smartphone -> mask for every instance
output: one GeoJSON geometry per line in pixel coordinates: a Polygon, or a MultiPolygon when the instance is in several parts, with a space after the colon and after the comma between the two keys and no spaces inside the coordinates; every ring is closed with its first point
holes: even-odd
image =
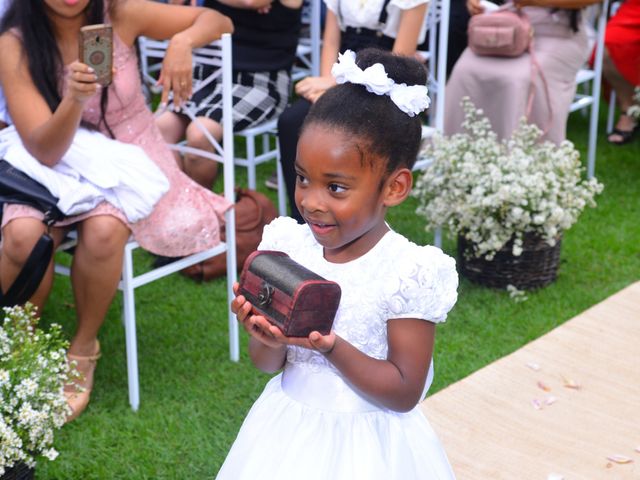
{"type": "Polygon", "coordinates": [[[79,50],[79,57],[80,61],[93,68],[98,78],[97,82],[103,86],[109,85],[112,81],[113,51],[113,35],[111,25],[103,24],[83,26],[80,31],[79,50]]]}

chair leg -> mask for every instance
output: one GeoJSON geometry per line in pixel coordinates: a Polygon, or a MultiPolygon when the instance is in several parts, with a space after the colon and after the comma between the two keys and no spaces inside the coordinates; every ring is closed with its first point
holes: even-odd
{"type": "Polygon", "coordinates": [[[139,407],[139,386],[136,329],[134,288],[132,283],[133,275],[133,267],[132,250],[126,247],[123,263],[122,283],[121,287],[123,294],[123,319],[125,331],[125,335],[129,397],[131,408],[136,412],[139,407]]]}
{"type": "Polygon", "coordinates": [[[256,169],[255,160],[256,156],[255,141],[255,136],[248,136],[246,142],[247,154],[247,158],[248,188],[255,190],[257,185],[256,176],[256,169]]]}
{"type": "Polygon", "coordinates": [[[616,106],[616,95],[614,90],[611,90],[609,103],[608,108],[607,122],[606,131],[609,135],[613,130],[616,106]]]}
{"type": "Polygon", "coordinates": [[[278,206],[278,211],[280,216],[287,216],[287,202],[286,187],[284,181],[284,175],[282,169],[278,152],[276,160],[277,174],[277,184],[278,206]]]}
{"type": "Polygon", "coordinates": [[[434,233],[434,246],[439,247],[437,248],[442,248],[442,230],[441,228],[437,228],[434,233]]]}

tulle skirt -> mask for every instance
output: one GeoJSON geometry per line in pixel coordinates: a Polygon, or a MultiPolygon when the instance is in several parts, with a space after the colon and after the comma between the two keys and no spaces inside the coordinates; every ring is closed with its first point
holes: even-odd
{"type": "MultiPolygon", "coordinates": [[[[445,453],[435,433],[418,406],[406,414],[379,409],[362,399],[354,401],[330,388],[318,388],[318,383],[308,389],[298,383],[293,390],[283,388],[282,373],[271,380],[251,409],[217,477],[221,480],[264,479],[347,480],[388,480],[451,479],[455,478],[445,453]]],[[[352,395],[356,395],[340,378],[334,375],[352,395]]],[[[317,377],[310,379],[315,383],[317,377]]]]}

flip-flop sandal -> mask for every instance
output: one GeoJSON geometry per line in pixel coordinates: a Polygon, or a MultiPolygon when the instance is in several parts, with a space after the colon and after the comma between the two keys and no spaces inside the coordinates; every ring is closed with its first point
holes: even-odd
{"type": "Polygon", "coordinates": [[[617,128],[614,128],[607,138],[608,142],[615,145],[623,145],[631,142],[634,138],[640,127],[638,124],[631,130],[621,130],[617,128]],[[621,140],[611,140],[611,136],[616,135],[621,136],[621,140]]]}

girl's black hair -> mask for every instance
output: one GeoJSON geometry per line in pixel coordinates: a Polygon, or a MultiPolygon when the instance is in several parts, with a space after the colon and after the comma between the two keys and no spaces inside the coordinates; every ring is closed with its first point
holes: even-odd
{"type": "MultiPolygon", "coordinates": [[[[312,107],[305,120],[302,131],[315,124],[321,124],[341,130],[365,145],[358,145],[364,152],[364,157],[369,157],[368,151],[374,156],[386,159],[385,173],[390,173],[399,168],[412,168],[416,160],[420,148],[422,123],[419,116],[411,117],[398,108],[387,95],[378,95],[368,92],[364,86],[350,83],[344,83],[331,88],[324,93],[312,107]]],[[[408,85],[427,85],[427,72],[425,66],[413,58],[400,56],[375,48],[366,48],[357,53],[356,63],[363,70],[376,63],[381,63],[390,78],[399,84],[404,83],[408,85]]]]}
{"type": "MultiPolygon", "coordinates": [[[[61,95],[59,89],[64,67],[61,53],[57,45],[55,35],[46,10],[45,2],[41,0],[12,0],[2,19],[0,26],[0,35],[12,29],[16,29],[22,42],[23,52],[27,59],[29,72],[36,87],[47,103],[52,112],[56,110],[61,101],[61,95]]],[[[91,0],[88,4],[86,10],[87,24],[98,24],[104,22],[105,0],[91,0]]],[[[100,101],[101,113],[100,123],[104,124],[111,137],[115,137],[106,121],[105,113],[107,106],[108,88],[102,88],[100,101]]],[[[83,125],[95,129],[100,125],[86,125],[83,121],[83,125]]]]}

